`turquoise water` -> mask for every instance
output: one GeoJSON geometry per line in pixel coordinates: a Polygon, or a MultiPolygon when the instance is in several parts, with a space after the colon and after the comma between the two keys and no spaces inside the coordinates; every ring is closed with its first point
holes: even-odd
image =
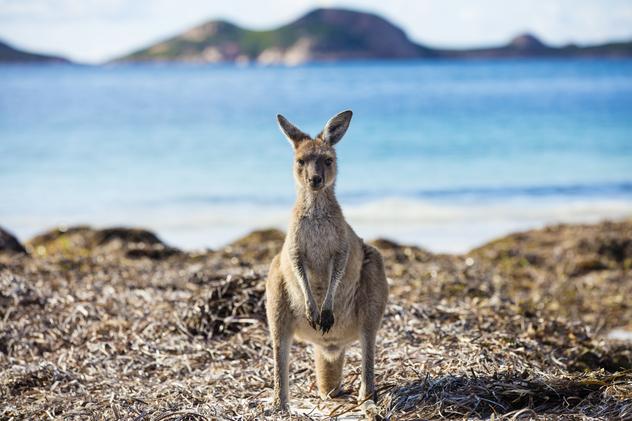
{"type": "Polygon", "coordinates": [[[632,60],[557,60],[553,61],[441,61],[381,62],[314,65],[294,68],[172,65],[146,65],[111,67],[53,66],[0,66],[0,223],[24,238],[57,224],[140,225],[156,230],[167,241],[183,247],[216,246],[259,226],[285,226],[294,195],[290,147],[277,128],[274,115],[280,112],[308,133],[316,133],[334,113],[350,107],[355,113],[349,132],[339,145],[340,174],[336,188],[349,219],[363,237],[386,236],[444,251],[462,251],[500,234],[554,222],[592,221],[632,216],[632,60]]]}

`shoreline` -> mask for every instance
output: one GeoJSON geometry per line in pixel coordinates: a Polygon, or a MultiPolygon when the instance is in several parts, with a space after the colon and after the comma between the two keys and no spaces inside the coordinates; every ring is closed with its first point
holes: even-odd
{"type": "MultiPolygon", "coordinates": [[[[366,240],[385,238],[403,244],[415,245],[436,253],[464,254],[493,240],[516,232],[537,229],[556,224],[593,224],[605,221],[621,221],[632,218],[632,199],[624,198],[592,200],[563,200],[534,202],[526,199],[486,203],[447,203],[420,201],[394,197],[366,203],[343,203],[345,216],[358,235],[366,240]]],[[[286,230],[292,205],[254,204],[188,204],[150,209],[143,207],[109,212],[105,214],[90,213],[38,215],[23,214],[19,217],[9,216],[1,222],[14,232],[21,242],[47,231],[46,221],[56,221],[56,226],[86,225],[101,228],[116,226],[139,227],[155,232],[169,245],[185,250],[199,250],[221,248],[252,232],[264,228],[286,230]]]]}

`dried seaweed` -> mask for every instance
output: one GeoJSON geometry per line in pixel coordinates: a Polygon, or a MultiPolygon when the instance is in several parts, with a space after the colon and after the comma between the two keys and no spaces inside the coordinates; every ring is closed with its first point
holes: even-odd
{"type": "MultiPolygon", "coordinates": [[[[276,418],[269,411],[272,388],[272,358],[264,314],[264,283],[268,262],[281,246],[283,233],[263,230],[217,251],[190,253],[169,248],[147,231],[98,230],[82,227],[52,231],[27,243],[30,254],[0,252],[0,419],[195,420],[276,418]]],[[[471,419],[632,418],[632,344],[607,341],[602,334],[631,320],[630,236],[632,222],[586,226],[560,226],[506,237],[463,256],[435,255],[421,249],[382,240],[375,243],[384,255],[392,293],[378,343],[376,368],[379,393],[378,411],[385,419],[471,419]]],[[[316,391],[311,347],[298,342],[292,347],[291,380],[293,419],[354,418],[361,412],[354,398],[359,386],[360,353],[357,346],[349,348],[344,387],[350,395],[331,401],[320,401],[316,391]]]]}

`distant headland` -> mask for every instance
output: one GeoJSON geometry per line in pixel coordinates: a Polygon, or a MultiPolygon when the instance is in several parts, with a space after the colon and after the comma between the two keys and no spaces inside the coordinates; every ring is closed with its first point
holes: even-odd
{"type": "MultiPolygon", "coordinates": [[[[401,28],[375,14],[336,8],[320,8],[312,11],[292,22],[274,29],[261,31],[249,30],[223,20],[213,20],[188,30],[183,33],[114,59],[109,63],[148,62],[244,63],[293,65],[310,62],[383,59],[485,59],[520,58],[628,57],[632,57],[632,41],[614,42],[599,45],[581,46],[571,44],[559,47],[547,45],[532,34],[526,33],[517,36],[505,45],[467,49],[442,49],[412,42],[401,28]]],[[[32,62],[69,61],[62,58],[24,52],[0,43],[0,62],[32,62]]]]}
{"type": "Polygon", "coordinates": [[[487,48],[463,49],[458,50],[441,49],[414,43],[402,29],[381,17],[374,14],[342,9],[321,9],[311,11],[293,22],[272,30],[256,31],[245,29],[226,21],[211,21],[193,28],[181,34],[116,59],[115,62],[162,61],[208,62],[254,62],[262,64],[284,64],[289,65],[310,62],[364,59],[476,58],[576,57],[632,57],[632,41],[591,46],[568,45],[563,47],[548,46],[531,34],[519,35],[505,45],[487,48]]]}
{"type": "Polygon", "coordinates": [[[18,49],[5,43],[0,40],[0,63],[4,62],[29,63],[69,63],[70,61],[62,57],[51,55],[30,52],[18,49]]]}

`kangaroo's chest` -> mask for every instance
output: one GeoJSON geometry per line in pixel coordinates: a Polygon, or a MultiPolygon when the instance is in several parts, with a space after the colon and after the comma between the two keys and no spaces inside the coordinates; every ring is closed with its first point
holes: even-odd
{"type": "Polygon", "coordinates": [[[338,228],[335,224],[325,218],[305,218],[300,221],[298,228],[298,240],[300,251],[308,270],[317,274],[324,275],[330,271],[333,257],[339,247],[341,240],[338,228]]]}

